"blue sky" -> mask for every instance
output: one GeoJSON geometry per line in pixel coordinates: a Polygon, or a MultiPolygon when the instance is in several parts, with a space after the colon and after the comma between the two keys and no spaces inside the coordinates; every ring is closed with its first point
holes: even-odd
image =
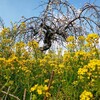
{"type": "MultiPolygon", "coordinates": [[[[23,15],[24,16],[27,18],[31,17],[32,16],[38,16],[40,11],[41,11],[42,7],[35,9],[37,7],[41,4],[41,1],[48,1],[46,0],[0,0],[0,16],[4,21],[6,26],[9,26],[10,25],[10,21],[15,22],[15,21],[19,21],[23,15]]],[[[74,5],[75,5],[75,7],[79,8],[81,6],[86,2],[88,1],[92,2],[95,1],[95,0],[69,0],[70,3],[74,5]]],[[[96,5],[97,4],[100,5],[100,0],[96,0],[96,1],[96,5]]]]}

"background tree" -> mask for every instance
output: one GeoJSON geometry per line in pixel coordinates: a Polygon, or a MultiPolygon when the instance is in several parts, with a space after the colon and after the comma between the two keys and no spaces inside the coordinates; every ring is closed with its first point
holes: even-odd
{"type": "Polygon", "coordinates": [[[40,15],[41,16],[36,17],[34,16],[30,18],[23,18],[18,24],[17,22],[17,31],[16,38],[18,41],[18,37],[22,37],[25,42],[30,41],[33,39],[35,39],[41,44],[42,41],[44,44],[42,48],[40,48],[42,52],[43,51],[48,50],[54,42],[55,41],[60,44],[64,44],[62,43],[66,42],[66,38],[71,35],[76,37],[81,35],[85,35],[84,36],[90,33],[96,33],[100,34],[100,7],[95,5],[95,4],[86,3],[79,9],[77,9],[66,0],[48,0],[48,2],[41,5],[39,6],[45,6],[45,8],[40,15]],[[20,26],[22,25],[18,25],[20,22],[24,22],[26,25],[26,27],[25,28],[20,30],[20,26]],[[25,34],[20,34],[20,33],[24,33],[25,34]]]}

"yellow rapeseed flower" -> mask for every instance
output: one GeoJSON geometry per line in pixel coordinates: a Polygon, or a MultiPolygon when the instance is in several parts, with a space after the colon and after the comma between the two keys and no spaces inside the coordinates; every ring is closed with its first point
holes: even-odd
{"type": "Polygon", "coordinates": [[[73,42],[75,40],[74,36],[69,36],[66,41],[71,42],[73,42]]]}
{"type": "Polygon", "coordinates": [[[25,28],[26,26],[25,22],[22,22],[21,25],[21,27],[25,28]]]}
{"type": "Polygon", "coordinates": [[[44,80],[45,83],[48,83],[49,81],[49,79],[44,80]]]}
{"type": "Polygon", "coordinates": [[[100,66],[100,60],[94,59],[92,60],[90,60],[90,62],[82,68],[79,68],[78,71],[78,75],[80,76],[78,76],[81,80],[81,76],[83,79],[86,75],[87,77],[85,78],[90,79],[91,77],[91,76],[95,78],[96,77],[97,79],[97,75],[100,71],[99,72],[100,66]]]}
{"type": "Polygon", "coordinates": [[[42,94],[42,90],[41,89],[37,89],[37,92],[40,96],[42,94]]]}
{"type": "Polygon", "coordinates": [[[85,39],[85,37],[83,36],[79,36],[78,39],[80,41],[84,41],[85,39]]]}
{"type": "Polygon", "coordinates": [[[46,92],[48,90],[48,86],[46,85],[43,87],[46,92]]]}
{"type": "Polygon", "coordinates": [[[90,34],[89,34],[86,39],[87,42],[90,43],[98,43],[99,41],[99,35],[94,33],[90,34]]]}
{"type": "Polygon", "coordinates": [[[79,68],[78,73],[80,75],[84,75],[87,71],[88,73],[88,69],[84,68],[79,68]]]}
{"type": "Polygon", "coordinates": [[[64,65],[63,64],[59,64],[60,69],[61,68],[64,68],[64,65]]]}
{"type": "Polygon", "coordinates": [[[34,85],[36,86],[31,87],[30,92],[32,92],[36,90],[38,86],[38,84],[34,85]]]}
{"type": "Polygon", "coordinates": [[[38,42],[34,40],[30,41],[29,40],[28,45],[29,47],[33,47],[33,49],[37,49],[39,46],[38,42]]]}
{"type": "Polygon", "coordinates": [[[91,92],[84,90],[80,96],[80,100],[91,100],[93,98],[93,94],[91,92]]]}
{"type": "Polygon", "coordinates": [[[5,61],[5,58],[0,58],[0,61],[5,61]]]}

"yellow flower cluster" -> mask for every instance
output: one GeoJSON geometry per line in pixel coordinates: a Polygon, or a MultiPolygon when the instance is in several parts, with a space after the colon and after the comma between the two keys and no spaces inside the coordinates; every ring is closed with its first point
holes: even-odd
{"type": "Polygon", "coordinates": [[[35,91],[40,95],[44,94],[45,96],[46,94],[46,98],[47,97],[51,95],[48,91],[48,89],[47,85],[42,86],[44,85],[39,85],[37,84],[35,85],[32,87],[31,86],[30,92],[34,92],[35,91]]]}
{"type": "Polygon", "coordinates": [[[75,39],[74,36],[69,36],[66,41],[69,42],[74,42],[75,39]]]}
{"type": "Polygon", "coordinates": [[[76,57],[81,56],[85,56],[86,54],[86,52],[82,51],[78,51],[74,53],[76,54],[75,55],[76,57]]]}
{"type": "Polygon", "coordinates": [[[16,42],[16,47],[21,49],[21,48],[25,47],[25,43],[21,41],[17,43],[16,42]]]}
{"type": "Polygon", "coordinates": [[[37,41],[33,40],[28,42],[28,46],[33,48],[34,49],[38,49],[39,47],[39,45],[37,41]]]}
{"type": "Polygon", "coordinates": [[[42,92],[43,91],[47,91],[48,89],[47,85],[42,86],[44,85],[39,85],[37,84],[32,87],[31,88],[30,92],[31,91],[32,92],[36,90],[37,90],[37,92],[39,93],[37,94],[42,94],[42,92]],[[38,92],[40,89],[41,91],[41,92],[38,92]]]}
{"type": "Polygon", "coordinates": [[[70,58],[71,58],[71,56],[70,52],[65,52],[63,56],[63,62],[68,63],[70,58]]]}
{"type": "Polygon", "coordinates": [[[13,31],[16,32],[17,31],[17,27],[16,23],[13,27],[13,31]]]}
{"type": "Polygon", "coordinates": [[[97,73],[100,74],[100,60],[94,59],[93,60],[90,60],[90,61],[87,66],[86,64],[83,68],[79,68],[78,73],[80,79],[84,78],[86,75],[89,80],[92,76],[92,78],[96,77],[97,73]]]}
{"type": "Polygon", "coordinates": [[[80,96],[80,100],[91,100],[93,98],[93,94],[91,92],[84,90],[80,96]]]}
{"type": "Polygon", "coordinates": [[[48,83],[49,81],[49,79],[44,80],[45,83],[48,83]]]}
{"type": "Polygon", "coordinates": [[[89,57],[87,53],[83,51],[78,51],[76,52],[75,53],[75,58],[77,58],[76,61],[77,59],[84,60],[85,60],[89,57]]]}
{"type": "Polygon", "coordinates": [[[46,59],[41,59],[39,60],[40,62],[40,67],[46,66],[44,65],[48,62],[47,61],[46,59]]]}
{"type": "Polygon", "coordinates": [[[22,34],[26,32],[26,26],[25,22],[22,22],[20,25],[20,33],[22,34]]]}
{"type": "Polygon", "coordinates": [[[79,36],[78,39],[80,41],[84,41],[85,39],[85,37],[83,36],[79,36]]]}
{"type": "Polygon", "coordinates": [[[76,46],[76,44],[75,37],[73,36],[69,36],[66,41],[69,43],[67,45],[68,51],[72,51],[73,52],[76,46]]]}
{"type": "Polygon", "coordinates": [[[22,25],[20,26],[25,28],[26,26],[25,22],[23,22],[20,24],[22,25]]]}
{"type": "Polygon", "coordinates": [[[99,38],[99,35],[94,33],[90,34],[89,34],[86,39],[87,42],[90,43],[98,43],[99,41],[98,42],[99,38]]]}
{"type": "Polygon", "coordinates": [[[3,28],[1,32],[0,33],[1,37],[2,36],[6,35],[10,33],[10,29],[8,28],[3,28]]]}
{"type": "Polygon", "coordinates": [[[72,44],[68,44],[67,47],[70,48],[75,48],[75,44],[71,43],[72,44]]]}

